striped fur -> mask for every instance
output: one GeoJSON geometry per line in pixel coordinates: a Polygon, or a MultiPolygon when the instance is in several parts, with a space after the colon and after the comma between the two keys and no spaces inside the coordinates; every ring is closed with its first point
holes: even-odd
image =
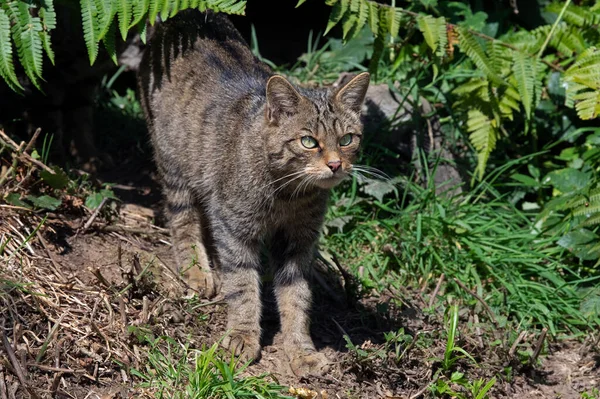
{"type": "Polygon", "coordinates": [[[309,312],[311,297],[307,279],[326,208],[329,189],[339,183],[349,173],[360,146],[361,134],[360,109],[369,81],[368,73],[361,74],[336,91],[295,87],[282,77],[273,75],[267,66],[254,57],[241,37],[225,16],[188,11],[180,14],[157,29],[142,62],[138,82],[158,168],[162,178],[166,207],[179,269],[192,287],[209,297],[216,293],[220,283],[228,305],[228,327],[231,331],[225,344],[244,357],[258,359],[260,355],[260,250],[268,247],[272,265],[276,267],[275,290],[280,312],[286,352],[295,371],[299,373],[325,371],[328,360],[315,350],[309,334],[309,312]],[[312,136],[320,145],[310,150],[302,144],[302,136],[312,136]],[[353,133],[350,145],[340,146],[340,138],[353,133]]]}

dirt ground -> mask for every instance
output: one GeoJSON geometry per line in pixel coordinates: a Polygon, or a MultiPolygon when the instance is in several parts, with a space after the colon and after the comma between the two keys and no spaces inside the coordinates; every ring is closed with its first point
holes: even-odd
{"type": "MultiPolygon", "coordinates": [[[[217,341],[225,331],[226,306],[220,297],[209,301],[195,301],[181,297],[183,285],[169,267],[172,261],[168,234],[160,225],[159,196],[150,175],[141,178],[135,168],[128,167],[132,176],[137,174],[137,184],[130,185],[128,176],[121,176],[114,190],[123,201],[112,207],[108,204],[87,228],[83,228],[93,217],[74,200],[64,212],[51,213],[38,232],[32,231],[42,219],[37,215],[5,205],[0,206],[0,237],[14,237],[0,257],[0,322],[3,326],[0,350],[0,399],[23,398],[127,398],[150,397],[153,393],[138,387],[139,381],[130,373],[131,369],[143,369],[148,347],[137,339],[131,325],[156,336],[168,336],[197,348],[217,341]],[[26,245],[20,245],[30,234],[32,238],[26,245]]],[[[405,288],[388,290],[378,295],[356,295],[351,279],[343,267],[317,261],[314,281],[315,293],[312,332],[317,347],[333,361],[332,371],[325,377],[294,377],[283,354],[274,302],[267,282],[264,291],[265,309],[262,359],[244,372],[251,374],[271,373],[281,385],[326,391],[328,398],[420,398],[433,396],[427,388],[438,370],[445,345],[443,315],[440,311],[423,311],[428,307],[422,291],[405,288]],[[403,343],[398,357],[385,343],[384,333],[401,329],[411,337],[424,337],[403,343]],[[362,357],[347,349],[344,334],[367,355],[362,357]]],[[[509,332],[476,327],[478,315],[472,311],[461,312],[461,334],[458,344],[474,356],[480,367],[461,361],[456,368],[473,378],[507,375],[507,367],[514,372],[497,382],[488,395],[493,398],[582,398],[581,393],[600,386],[600,361],[597,332],[584,340],[558,340],[548,336],[536,366],[522,365],[508,347],[492,345],[493,337],[504,341],[509,332]]],[[[540,333],[532,333],[521,340],[534,346],[540,333]]]]}

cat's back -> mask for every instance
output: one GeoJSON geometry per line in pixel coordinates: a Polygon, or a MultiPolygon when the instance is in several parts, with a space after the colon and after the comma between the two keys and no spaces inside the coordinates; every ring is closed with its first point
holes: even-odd
{"type": "Polygon", "coordinates": [[[142,103],[150,123],[163,112],[169,115],[187,115],[192,107],[198,112],[207,109],[223,109],[230,106],[244,96],[253,95],[261,96],[266,82],[271,73],[268,67],[254,56],[245,41],[226,16],[209,12],[203,13],[197,10],[186,10],[159,26],[153,34],[141,64],[138,81],[142,99],[142,103]]]}

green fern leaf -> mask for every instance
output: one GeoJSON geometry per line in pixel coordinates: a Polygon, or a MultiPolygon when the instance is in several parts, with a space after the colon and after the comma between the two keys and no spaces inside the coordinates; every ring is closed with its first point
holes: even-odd
{"type": "Polygon", "coordinates": [[[140,21],[144,20],[150,7],[150,0],[137,0],[133,2],[133,19],[129,27],[137,26],[140,22],[140,21]]]}
{"type": "Polygon", "coordinates": [[[351,0],[350,5],[350,12],[354,14],[358,13],[359,12],[361,0],[351,0]]]}
{"type": "Polygon", "coordinates": [[[107,52],[112,61],[117,65],[118,63],[117,59],[116,44],[116,25],[111,23],[108,33],[103,37],[102,41],[107,52]]]}
{"type": "Polygon", "coordinates": [[[600,204],[593,204],[587,203],[587,206],[582,206],[574,210],[573,213],[574,216],[584,216],[588,218],[594,215],[599,214],[600,214],[600,204]]]}
{"type": "Polygon", "coordinates": [[[378,31],[379,23],[379,10],[377,4],[377,3],[369,1],[370,2],[367,2],[369,10],[369,14],[368,19],[369,26],[373,34],[376,35],[378,31]]]}
{"type": "Polygon", "coordinates": [[[495,121],[489,118],[479,110],[471,110],[468,112],[467,129],[470,134],[469,137],[471,142],[477,151],[478,159],[478,164],[476,170],[479,180],[483,177],[489,157],[496,145],[497,137],[497,132],[495,126],[495,121]]]}
{"type": "Polygon", "coordinates": [[[19,82],[15,73],[12,53],[13,55],[12,44],[10,38],[10,19],[4,10],[0,7],[0,75],[13,91],[18,91],[23,90],[23,88],[19,82]]]}
{"type": "Polygon", "coordinates": [[[354,24],[348,35],[348,39],[351,39],[357,36],[365,25],[369,14],[369,8],[368,4],[364,0],[360,0],[360,7],[354,24]]]}
{"type": "Polygon", "coordinates": [[[595,91],[587,91],[579,93],[574,96],[576,103],[575,107],[577,111],[579,117],[584,120],[595,119],[600,113],[600,89],[595,91]]]}
{"type": "Polygon", "coordinates": [[[97,13],[96,7],[93,0],[80,0],[84,38],[88,52],[90,65],[94,63],[98,54],[98,40],[94,24],[97,13]]]}
{"type": "Polygon", "coordinates": [[[331,11],[328,22],[325,32],[325,35],[334,27],[341,21],[345,14],[348,9],[350,0],[341,0],[336,2],[331,11]]]}
{"type": "Polygon", "coordinates": [[[38,79],[42,77],[43,49],[42,40],[39,33],[44,31],[39,17],[33,17],[29,10],[29,4],[19,1],[18,6],[19,15],[18,18],[18,23],[13,26],[13,38],[18,34],[21,42],[17,42],[17,52],[26,74],[34,85],[41,90],[38,79]]]}
{"type": "MultiPolygon", "coordinates": [[[[575,5],[571,5],[565,10],[562,19],[572,25],[580,27],[588,27],[593,25],[597,25],[600,21],[599,16],[592,11],[575,5]]],[[[554,13],[559,14],[564,6],[564,3],[553,2],[546,9],[546,10],[554,13]]]]}
{"type": "Polygon", "coordinates": [[[506,85],[506,83],[497,73],[493,65],[486,55],[484,49],[475,37],[465,28],[459,26],[458,30],[460,42],[459,43],[462,49],[481,71],[485,73],[489,80],[498,85],[506,85]]]}
{"type": "Polygon", "coordinates": [[[180,1],[178,0],[171,0],[171,11],[169,17],[170,18],[174,17],[180,10],[180,1]]]}
{"type": "Polygon", "coordinates": [[[345,41],[348,39],[348,33],[353,29],[356,24],[357,20],[357,16],[354,14],[347,14],[348,16],[344,18],[344,20],[342,26],[343,35],[342,36],[345,41]]]}
{"type": "Polygon", "coordinates": [[[119,28],[121,36],[124,41],[127,39],[127,34],[131,23],[132,17],[132,6],[129,0],[115,0],[116,4],[118,19],[119,28]]]}
{"type": "MultiPolygon", "coordinates": [[[[162,7],[160,11],[160,17],[161,21],[165,21],[169,18],[171,6],[171,1],[169,0],[163,0],[162,7]]],[[[218,6],[213,6],[215,11],[219,11],[219,10],[218,6]]]]}
{"type": "Polygon", "coordinates": [[[425,40],[428,45],[434,53],[436,52],[440,36],[439,35],[438,19],[437,19],[430,15],[419,15],[417,18],[417,24],[419,29],[422,33],[425,40]]]}
{"type": "Polygon", "coordinates": [[[378,10],[379,15],[378,18],[378,24],[377,31],[374,43],[373,52],[370,62],[369,67],[369,71],[373,76],[375,80],[377,77],[379,62],[383,54],[385,47],[385,41],[387,37],[389,30],[387,22],[387,10],[383,7],[379,7],[378,10]]]}
{"type": "Polygon", "coordinates": [[[532,108],[534,105],[534,99],[535,95],[534,90],[536,74],[535,67],[535,63],[530,58],[520,51],[513,51],[513,61],[514,59],[513,70],[514,76],[516,80],[516,86],[528,120],[531,119],[532,108]]]}
{"type": "Polygon", "coordinates": [[[157,17],[159,13],[162,8],[162,4],[164,0],[150,0],[149,11],[148,13],[149,21],[152,26],[155,24],[157,17]]]}
{"type": "Polygon", "coordinates": [[[53,66],[55,63],[55,56],[54,52],[52,48],[51,39],[50,33],[44,30],[39,33],[41,38],[43,47],[47,56],[52,64],[53,66]]]}
{"type": "Polygon", "coordinates": [[[389,33],[394,40],[398,36],[401,23],[402,14],[401,9],[393,7],[389,7],[387,13],[389,33]]]}
{"type": "Polygon", "coordinates": [[[501,112],[503,118],[506,118],[513,121],[513,113],[516,111],[520,111],[520,107],[519,104],[521,100],[520,96],[516,89],[512,85],[508,85],[505,89],[501,94],[499,102],[499,108],[501,112]]]}
{"type": "Polygon", "coordinates": [[[56,14],[53,2],[53,0],[40,0],[39,16],[42,22],[43,27],[45,31],[49,31],[56,28],[56,14]]]}
{"type": "Polygon", "coordinates": [[[333,6],[340,0],[325,0],[325,4],[329,6],[333,6]]]}
{"type": "Polygon", "coordinates": [[[140,36],[140,41],[141,39],[142,43],[146,44],[147,40],[147,24],[145,20],[142,20],[137,26],[138,32],[140,36]]]}
{"type": "Polygon", "coordinates": [[[95,26],[96,40],[99,41],[103,39],[108,32],[112,25],[114,21],[115,15],[117,14],[118,2],[111,0],[95,0],[96,17],[95,22],[95,26]]]}
{"type": "Polygon", "coordinates": [[[600,213],[596,213],[585,220],[582,224],[585,227],[592,227],[598,225],[600,225],[600,213]]]}

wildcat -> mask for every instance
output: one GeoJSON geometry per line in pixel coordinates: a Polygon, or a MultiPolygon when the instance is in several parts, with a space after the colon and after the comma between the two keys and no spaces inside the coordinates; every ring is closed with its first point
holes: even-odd
{"type": "Polygon", "coordinates": [[[260,277],[261,250],[267,247],[271,265],[275,270],[274,289],[280,313],[285,352],[296,375],[326,372],[328,361],[324,355],[316,351],[309,333],[309,313],[311,293],[307,280],[328,199],[328,191],[350,173],[361,142],[362,130],[360,111],[369,82],[369,73],[362,73],[335,90],[296,87],[255,58],[244,40],[224,15],[194,11],[184,11],[160,26],[154,34],[140,66],[138,83],[166,200],[166,209],[179,269],[190,286],[209,298],[217,292],[220,277],[223,293],[228,305],[228,334],[223,344],[245,360],[260,358],[261,314],[260,277]],[[209,262],[209,256],[214,248],[216,262],[209,262]],[[213,264],[219,263],[219,274],[213,264]]]}

